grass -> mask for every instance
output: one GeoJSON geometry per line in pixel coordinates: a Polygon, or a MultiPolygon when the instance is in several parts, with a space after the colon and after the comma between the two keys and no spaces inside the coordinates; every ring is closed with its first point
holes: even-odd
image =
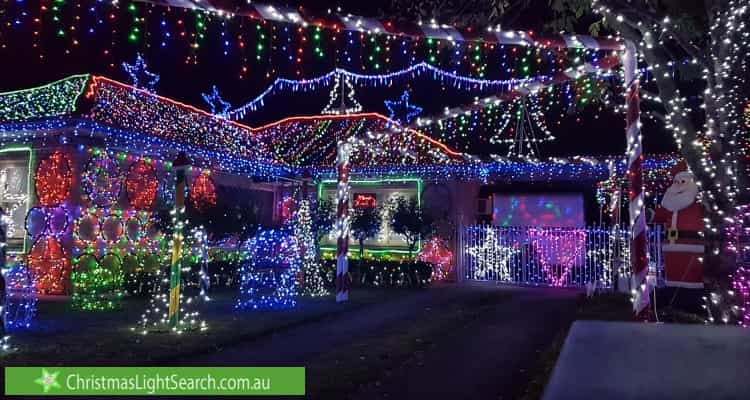
{"type": "Polygon", "coordinates": [[[352,293],[349,303],[336,304],[332,295],[320,298],[302,298],[296,309],[279,311],[236,311],[232,308],[234,293],[219,293],[213,300],[202,307],[201,313],[207,321],[209,329],[203,332],[192,332],[179,335],[168,333],[152,333],[144,335],[132,331],[145,307],[144,299],[127,299],[120,310],[108,312],[85,312],[71,310],[69,300],[59,298],[40,300],[38,315],[31,330],[11,332],[11,345],[16,349],[0,359],[1,365],[157,365],[194,354],[206,353],[231,344],[264,336],[286,329],[327,318],[372,304],[383,302],[417,292],[400,289],[359,289],[352,293]]]}

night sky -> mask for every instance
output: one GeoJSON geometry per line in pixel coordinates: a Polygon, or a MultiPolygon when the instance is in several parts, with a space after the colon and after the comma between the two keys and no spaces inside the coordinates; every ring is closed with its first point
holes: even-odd
{"type": "MultiPolygon", "coordinates": [[[[93,13],[87,7],[97,1],[70,1],[56,17],[50,9],[40,14],[38,0],[6,3],[6,14],[0,16],[3,27],[0,31],[2,70],[0,77],[0,90],[14,90],[38,85],[78,73],[95,73],[126,82],[127,78],[121,67],[122,61],[132,62],[137,52],[143,53],[151,71],[162,75],[156,92],[162,95],[206,109],[200,93],[209,91],[212,85],[218,85],[224,99],[236,107],[255,97],[278,76],[289,78],[314,77],[330,71],[335,66],[329,50],[324,47],[325,56],[317,57],[311,48],[305,48],[305,61],[299,65],[285,59],[292,50],[277,47],[271,51],[266,48],[258,60],[255,48],[259,32],[276,35],[280,44],[285,35],[293,35],[294,26],[278,25],[275,31],[268,24],[259,29],[257,21],[233,19],[222,33],[218,23],[208,23],[199,50],[190,49],[187,41],[169,37],[167,47],[158,46],[165,32],[178,36],[182,26],[189,26],[188,33],[197,31],[195,13],[181,10],[162,15],[163,9],[134,2],[134,9],[128,9],[129,2],[122,1],[115,22],[96,23],[109,17],[100,5],[93,13]],[[245,32],[246,48],[241,52],[232,45],[225,56],[225,40],[233,43],[239,32],[245,32]],[[43,22],[38,40],[32,36],[33,17],[40,17],[43,22]],[[140,28],[138,41],[127,41],[127,35],[135,26],[140,28]],[[133,24],[133,18],[145,17],[145,23],[133,24]],[[77,21],[75,30],[70,31],[70,21],[77,21]],[[167,30],[160,28],[161,20],[166,22],[167,30]],[[57,35],[57,30],[65,30],[65,35],[57,35]],[[69,4],[82,4],[77,10],[69,4]]],[[[599,106],[589,106],[579,113],[560,118],[559,112],[548,115],[548,124],[557,141],[543,144],[541,156],[602,155],[623,154],[625,146],[624,117],[606,110],[599,112],[599,106]]],[[[383,100],[396,99],[407,89],[411,92],[411,101],[423,107],[426,113],[434,113],[446,106],[455,106],[471,101],[471,96],[454,92],[426,79],[419,79],[406,86],[386,88],[357,88],[357,98],[367,111],[387,113],[383,100]]],[[[250,125],[258,125],[288,116],[317,114],[328,102],[328,88],[312,93],[280,94],[270,99],[265,110],[243,121],[250,125]]],[[[306,1],[301,3],[324,12],[329,5],[340,4],[344,12],[377,17],[388,4],[386,0],[361,2],[306,1]]],[[[671,138],[660,128],[646,124],[644,128],[644,145],[646,153],[662,153],[674,151],[671,138]]],[[[513,28],[539,31],[550,14],[545,1],[540,1],[519,19],[513,28]]],[[[363,61],[372,66],[367,57],[372,48],[359,48],[350,65],[337,65],[347,69],[358,68],[363,61]]],[[[384,63],[378,73],[404,68],[410,64],[409,59],[397,60],[384,63]]],[[[483,146],[470,152],[483,154],[490,151],[504,155],[504,147],[489,150],[483,146]]],[[[509,78],[494,71],[486,71],[488,78],[509,78]]]]}

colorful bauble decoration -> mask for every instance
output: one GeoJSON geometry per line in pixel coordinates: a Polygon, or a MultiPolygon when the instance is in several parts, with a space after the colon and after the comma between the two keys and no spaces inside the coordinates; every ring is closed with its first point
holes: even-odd
{"type": "Polygon", "coordinates": [[[60,151],[55,151],[46,158],[40,161],[35,174],[35,189],[39,204],[43,206],[54,206],[59,204],[69,198],[73,179],[73,175],[70,158],[67,154],[60,151]]]}
{"type": "Polygon", "coordinates": [[[23,262],[17,261],[12,263],[4,274],[6,285],[6,291],[7,297],[5,306],[3,310],[6,327],[9,330],[29,328],[36,312],[37,304],[37,294],[32,273],[23,262]]]}
{"type": "Polygon", "coordinates": [[[189,199],[191,206],[200,212],[204,212],[213,207],[216,206],[217,200],[215,185],[212,178],[206,173],[201,173],[194,179],[189,191],[189,199]]]}
{"type": "Polygon", "coordinates": [[[100,260],[90,254],[84,254],[73,261],[75,267],[71,277],[73,292],[71,304],[74,309],[86,310],[90,311],[111,310],[119,307],[122,290],[123,279],[122,270],[122,259],[114,253],[108,253],[100,260]]]}
{"type": "Polygon", "coordinates": [[[28,256],[28,262],[29,268],[36,278],[36,288],[39,294],[54,294],[56,295],[65,293],[65,283],[70,272],[70,263],[69,258],[61,242],[54,238],[49,236],[40,238],[34,243],[28,256]]]}
{"type": "Polygon", "coordinates": [[[101,206],[113,206],[118,200],[122,184],[122,179],[118,161],[104,151],[100,150],[93,154],[85,166],[81,179],[81,186],[84,200],[92,205],[101,206]]]}
{"type": "Polygon", "coordinates": [[[141,210],[146,210],[151,208],[155,200],[159,184],[155,167],[144,159],[140,159],[131,165],[127,173],[126,180],[126,191],[129,202],[132,207],[141,210]]]}
{"type": "Polygon", "coordinates": [[[438,280],[443,280],[447,279],[452,271],[453,267],[452,263],[453,259],[453,254],[450,250],[446,240],[438,237],[434,237],[425,243],[418,257],[420,261],[428,262],[434,266],[433,271],[433,279],[438,280]]]}
{"type": "Polygon", "coordinates": [[[292,308],[296,306],[296,299],[298,294],[297,275],[300,270],[302,261],[300,255],[297,239],[292,233],[285,230],[266,229],[258,231],[257,235],[246,242],[243,246],[246,256],[245,260],[242,264],[240,274],[240,293],[234,308],[243,309],[267,309],[292,308]]]}
{"type": "Polygon", "coordinates": [[[50,207],[36,206],[31,208],[27,213],[25,220],[25,228],[27,233],[34,241],[42,237],[53,237],[58,238],[62,236],[66,233],[71,222],[71,218],[70,214],[65,206],[61,205],[59,206],[50,207]]]}

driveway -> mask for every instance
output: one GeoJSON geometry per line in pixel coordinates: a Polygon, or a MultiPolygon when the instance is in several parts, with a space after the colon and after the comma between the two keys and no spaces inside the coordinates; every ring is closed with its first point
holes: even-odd
{"type": "Polygon", "coordinates": [[[308,367],[308,398],[399,399],[403,398],[458,399],[513,399],[522,395],[539,354],[548,347],[555,337],[574,317],[578,292],[566,289],[509,287],[490,283],[473,283],[466,285],[453,285],[434,287],[413,295],[366,307],[255,340],[226,347],[215,353],[200,355],[174,361],[173,365],[194,365],[215,366],[242,365],[247,366],[302,365],[308,367]]]}

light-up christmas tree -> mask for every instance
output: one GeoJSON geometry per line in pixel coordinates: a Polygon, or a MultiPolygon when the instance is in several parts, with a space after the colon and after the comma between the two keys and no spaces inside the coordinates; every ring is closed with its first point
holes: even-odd
{"type": "Polygon", "coordinates": [[[301,255],[302,264],[301,268],[302,286],[301,284],[302,293],[311,296],[323,296],[329,294],[325,288],[320,266],[317,255],[315,235],[313,233],[309,199],[302,199],[299,204],[294,229],[301,255]]]}

